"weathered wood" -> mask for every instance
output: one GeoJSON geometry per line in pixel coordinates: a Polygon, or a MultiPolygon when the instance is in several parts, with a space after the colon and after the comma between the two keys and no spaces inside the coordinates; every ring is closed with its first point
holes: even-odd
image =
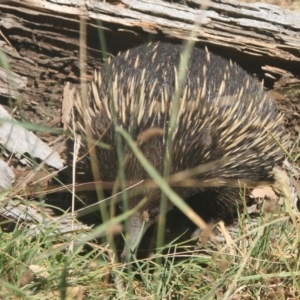
{"type": "Polygon", "coordinates": [[[60,169],[63,167],[63,163],[58,154],[58,153],[43,142],[34,134],[25,129],[22,125],[14,120],[4,108],[0,104],[0,141],[2,146],[6,149],[10,151],[19,155],[28,154],[33,158],[38,158],[42,161],[45,161],[45,163],[56,168],[56,169],[60,169]]]}
{"type": "Polygon", "coordinates": [[[57,217],[53,216],[53,212],[49,208],[41,206],[40,204],[33,203],[29,206],[16,201],[10,200],[6,206],[1,211],[0,218],[1,222],[1,226],[4,231],[11,230],[11,225],[13,228],[15,223],[20,225],[24,222],[29,229],[30,227],[30,235],[36,236],[42,233],[43,234],[58,236],[62,238],[72,234],[81,232],[81,238],[84,238],[91,228],[78,222],[75,217],[70,214],[66,214],[62,216],[57,217]]]}
{"type": "MultiPolygon", "coordinates": [[[[87,59],[88,73],[101,63],[101,48],[99,38],[99,31],[104,32],[108,50],[112,54],[150,39],[158,39],[179,40],[188,38],[192,30],[197,29],[197,41],[230,56],[247,63],[251,58],[251,64],[268,65],[278,68],[280,72],[275,76],[280,76],[286,71],[299,75],[300,65],[300,13],[283,10],[275,6],[264,4],[247,4],[234,1],[210,2],[208,8],[205,1],[199,0],[187,1],[187,5],[176,4],[158,0],[126,0],[113,2],[93,1],[86,1],[84,14],[87,18],[88,30],[88,55],[87,59]],[[196,21],[198,28],[194,25],[196,21]]],[[[78,82],[79,70],[78,58],[79,42],[79,17],[82,12],[80,5],[82,1],[13,0],[5,3],[0,3],[2,36],[8,41],[1,43],[1,49],[8,55],[10,64],[14,72],[28,79],[26,87],[18,87],[23,91],[22,95],[34,95],[47,101],[52,97],[53,101],[61,98],[61,89],[54,89],[58,82],[62,83],[66,80],[78,82]]]]}
{"type": "Polygon", "coordinates": [[[0,160],[0,191],[1,193],[12,188],[12,185],[15,181],[15,175],[8,165],[7,163],[2,160],[0,160]]]}

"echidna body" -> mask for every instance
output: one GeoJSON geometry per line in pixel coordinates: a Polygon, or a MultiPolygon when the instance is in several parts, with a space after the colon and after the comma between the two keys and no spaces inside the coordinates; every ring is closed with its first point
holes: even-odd
{"type": "MultiPolygon", "coordinates": [[[[272,168],[282,160],[283,154],[275,139],[285,146],[287,141],[282,124],[282,117],[261,85],[239,66],[223,58],[204,49],[194,48],[185,69],[185,79],[182,86],[176,125],[173,135],[173,152],[171,162],[171,174],[187,170],[206,163],[226,158],[221,166],[195,176],[198,179],[208,180],[216,178],[227,180],[265,180],[269,178],[272,168]]],[[[102,137],[101,141],[110,145],[110,149],[97,147],[97,155],[102,180],[112,182],[116,179],[120,165],[117,158],[116,125],[127,130],[135,141],[144,132],[151,128],[163,128],[163,134],[154,135],[138,145],[145,156],[162,175],[163,170],[172,104],[178,88],[179,65],[183,46],[164,43],[154,43],[134,48],[118,55],[108,62],[107,67],[95,72],[93,80],[89,85],[88,101],[89,105],[89,120],[83,120],[82,104],[80,99],[76,99],[77,121],[77,131],[84,135],[84,122],[89,122],[95,141],[102,137]]],[[[148,201],[129,221],[130,246],[134,244],[144,221],[146,230],[158,218],[160,205],[161,193],[158,188],[143,188],[143,193],[132,197],[129,202],[129,209],[134,207],[146,196],[148,201]]],[[[236,203],[240,200],[239,188],[226,187],[218,188],[207,188],[213,190],[216,197],[203,200],[203,215],[208,218],[224,218],[236,211],[236,203]]],[[[151,178],[131,152],[124,164],[126,179],[130,184],[151,178]]],[[[174,190],[184,198],[203,191],[203,187],[181,187],[174,190]]],[[[92,173],[86,161],[80,161],[76,169],[85,176],[92,173]]],[[[84,143],[82,153],[88,150],[84,143]]],[[[172,204],[168,203],[168,210],[172,209],[172,204]]],[[[124,147],[126,142],[122,139],[124,147]]]]}

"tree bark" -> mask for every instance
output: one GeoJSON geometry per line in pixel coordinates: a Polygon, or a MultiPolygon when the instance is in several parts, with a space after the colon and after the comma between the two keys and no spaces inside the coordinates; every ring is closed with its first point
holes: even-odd
{"type": "MultiPolygon", "coordinates": [[[[79,83],[80,73],[79,61],[80,23],[80,15],[85,16],[87,24],[87,73],[90,77],[93,71],[102,64],[103,50],[107,49],[108,55],[114,55],[121,51],[151,40],[164,40],[174,42],[180,42],[189,38],[194,29],[196,33],[194,38],[200,46],[208,46],[210,50],[231,58],[241,64],[252,73],[265,80],[265,85],[270,88],[294,87],[299,85],[300,69],[300,13],[284,10],[272,5],[259,3],[251,4],[240,3],[232,0],[223,1],[185,0],[183,4],[157,0],[119,0],[113,1],[81,0],[1,0],[0,5],[1,20],[0,18],[1,32],[0,49],[6,54],[6,60],[1,57],[2,65],[0,72],[0,99],[6,103],[8,98],[15,99],[10,104],[15,110],[15,116],[37,124],[45,122],[52,127],[61,127],[61,112],[63,93],[63,87],[66,82],[79,83]],[[6,71],[8,61],[11,72],[6,71]]],[[[299,104],[297,102],[290,111],[300,112],[299,104]]]]}

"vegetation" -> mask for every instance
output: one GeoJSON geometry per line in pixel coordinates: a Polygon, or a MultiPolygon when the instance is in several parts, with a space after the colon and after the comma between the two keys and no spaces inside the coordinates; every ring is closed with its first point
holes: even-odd
{"type": "MultiPolygon", "coordinates": [[[[84,233],[74,232],[67,236],[52,235],[57,229],[54,224],[41,234],[36,235],[28,228],[19,224],[10,232],[1,232],[0,247],[1,283],[0,293],[1,299],[259,299],[297,299],[299,295],[299,221],[292,222],[291,215],[282,213],[261,213],[255,221],[240,216],[234,234],[223,227],[221,222],[217,227],[224,233],[225,242],[220,242],[211,235],[208,242],[204,243],[194,241],[187,244],[179,244],[175,241],[158,250],[152,257],[141,260],[134,258],[127,264],[117,263],[116,254],[109,247],[107,243],[99,244],[90,242],[86,243],[80,242],[84,233]],[[157,258],[162,258],[162,264],[156,264],[157,258]]],[[[104,224],[108,233],[111,229],[104,224]]],[[[97,227],[91,231],[97,231],[97,227]]]]}

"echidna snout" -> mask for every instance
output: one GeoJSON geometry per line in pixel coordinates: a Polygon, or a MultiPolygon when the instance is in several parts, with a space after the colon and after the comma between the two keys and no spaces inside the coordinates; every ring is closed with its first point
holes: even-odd
{"type": "MultiPolygon", "coordinates": [[[[195,176],[198,180],[211,180],[215,178],[227,180],[251,180],[256,181],[269,179],[272,168],[282,160],[283,153],[274,140],[279,141],[284,148],[287,144],[287,138],[283,128],[283,117],[277,110],[272,100],[259,84],[245,71],[240,66],[204,49],[194,48],[186,68],[186,75],[182,87],[179,108],[173,138],[173,152],[171,160],[171,174],[183,171],[224,158],[229,158],[217,168],[195,176]]],[[[107,66],[95,72],[93,80],[89,85],[88,101],[89,105],[89,121],[95,141],[99,139],[111,148],[97,147],[97,156],[102,180],[112,182],[116,180],[120,166],[124,167],[126,178],[129,182],[137,182],[151,178],[127,147],[125,139],[119,138],[115,128],[119,126],[128,131],[135,140],[144,132],[150,128],[161,128],[165,134],[156,135],[141,144],[140,148],[145,156],[162,175],[173,99],[177,90],[180,58],[182,50],[182,46],[159,42],[136,47],[118,55],[108,62],[107,66]],[[118,162],[118,147],[122,147],[123,153],[127,153],[129,158],[125,164],[118,162]]],[[[236,202],[240,201],[239,188],[229,187],[216,188],[174,187],[175,191],[184,198],[203,192],[213,191],[214,198],[199,196],[199,203],[202,209],[201,214],[207,220],[229,218],[236,210],[236,202]]],[[[143,194],[129,199],[129,209],[134,207],[145,197],[149,198],[146,204],[133,215],[129,221],[130,246],[134,245],[143,220],[148,228],[156,220],[159,213],[161,192],[157,189],[145,189],[143,194]]],[[[94,180],[87,160],[79,162],[77,180],[82,181],[94,180]]],[[[76,131],[85,136],[81,99],[75,100],[76,114],[76,131]]],[[[82,155],[87,152],[87,145],[83,143],[80,151],[82,155]]],[[[174,206],[169,201],[167,210],[174,206]]]]}

